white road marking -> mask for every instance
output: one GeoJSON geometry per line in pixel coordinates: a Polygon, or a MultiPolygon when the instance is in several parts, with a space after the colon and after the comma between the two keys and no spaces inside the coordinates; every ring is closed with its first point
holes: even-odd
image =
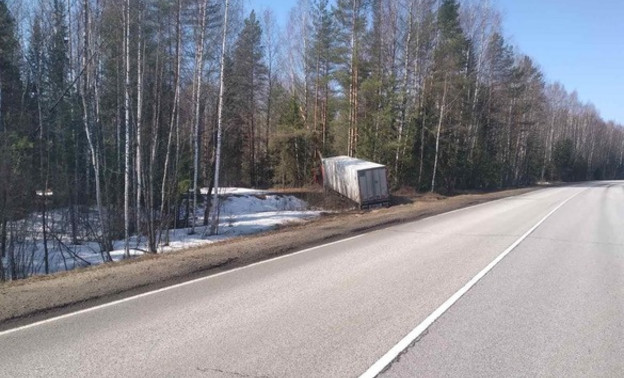
{"type": "Polygon", "coordinates": [[[4,331],[0,331],[0,337],[16,332],[64,319],[112,306],[159,293],[174,289],[235,272],[245,269],[297,255],[321,248],[353,240],[364,236],[368,234],[361,234],[355,236],[313,247],[302,250],[292,253],[272,258],[222,272],[188,281],[132,296],[81,310],[58,316],[4,331]]]}
{"type": "Polygon", "coordinates": [[[394,361],[396,357],[408,347],[413,342],[465,294],[480,280],[534,231],[552,215],[570,200],[586,190],[588,189],[584,189],[574,194],[562,202],[539,221],[505,250],[489,264],[448,299],[402,339],[377,361],[365,372],[358,378],[375,378],[388,366],[394,361]]]}

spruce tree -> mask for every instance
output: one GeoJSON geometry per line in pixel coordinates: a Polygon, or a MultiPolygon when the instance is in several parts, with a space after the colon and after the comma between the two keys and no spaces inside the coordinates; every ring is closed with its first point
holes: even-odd
{"type": "Polygon", "coordinates": [[[436,190],[436,180],[440,172],[447,191],[453,191],[456,181],[456,166],[459,160],[459,143],[462,139],[460,135],[461,131],[463,109],[466,89],[465,72],[468,68],[469,42],[465,37],[461,27],[459,16],[459,3],[455,0],[444,0],[439,8],[437,20],[438,32],[438,41],[434,52],[433,91],[435,102],[437,106],[437,116],[435,128],[435,151],[432,172],[431,191],[436,190]]]}
{"type": "Polygon", "coordinates": [[[32,155],[32,142],[22,123],[22,108],[21,104],[22,84],[19,67],[19,45],[17,37],[15,20],[8,10],[5,0],[0,0],[0,281],[5,279],[5,269],[2,265],[2,257],[8,256],[8,269],[11,280],[18,277],[13,250],[8,246],[7,223],[20,217],[29,211],[32,202],[28,194],[32,189],[27,158],[32,155]]]}
{"type": "Polygon", "coordinates": [[[503,133],[508,114],[509,94],[507,89],[511,82],[511,76],[513,65],[513,51],[511,47],[505,44],[503,37],[495,32],[490,38],[486,50],[485,57],[487,88],[483,93],[481,113],[482,124],[478,138],[478,144],[473,172],[475,179],[475,185],[490,188],[496,188],[502,186],[503,146],[503,133]]]}
{"type": "Polygon", "coordinates": [[[336,44],[334,36],[337,30],[328,5],[328,0],[315,0],[313,5],[312,20],[312,39],[309,56],[312,61],[308,64],[313,68],[314,96],[313,114],[314,134],[314,144],[318,154],[324,155],[328,154],[330,150],[329,141],[331,132],[329,129],[330,115],[330,106],[331,92],[330,85],[335,68],[336,60],[336,44]]]}
{"type": "Polygon", "coordinates": [[[262,44],[262,32],[260,24],[253,10],[244,22],[244,26],[238,37],[233,54],[233,65],[232,80],[234,100],[232,104],[235,108],[235,115],[242,128],[239,132],[243,135],[243,146],[246,159],[242,163],[243,176],[239,179],[251,186],[257,186],[258,182],[257,172],[258,154],[257,138],[258,134],[258,113],[261,108],[259,104],[261,97],[261,91],[265,87],[267,71],[264,61],[264,48],[262,44]]]}
{"type": "Polygon", "coordinates": [[[362,74],[363,39],[367,27],[368,13],[370,5],[370,0],[337,0],[332,12],[337,26],[338,51],[338,61],[342,67],[336,76],[343,93],[343,103],[340,107],[342,118],[339,123],[341,127],[338,150],[347,152],[348,156],[356,156],[358,151],[360,107],[360,93],[362,74]]]}
{"type": "Polygon", "coordinates": [[[8,9],[5,0],[0,0],[0,102],[0,132],[5,132],[11,129],[11,121],[17,118],[19,108],[22,85],[20,77],[19,64],[19,44],[17,38],[15,21],[8,9]]]}

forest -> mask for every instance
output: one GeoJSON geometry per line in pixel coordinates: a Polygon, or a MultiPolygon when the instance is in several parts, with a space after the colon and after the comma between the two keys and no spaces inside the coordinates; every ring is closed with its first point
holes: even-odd
{"type": "MultiPolygon", "coordinates": [[[[582,101],[559,82],[547,82],[537,62],[506,41],[501,14],[487,0],[299,0],[287,20],[277,20],[272,10],[251,11],[239,0],[0,0],[0,256],[12,256],[21,237],[19,220],[33,213],[40,213],[45,240],[47,211],[67,208],[72,243],[80,243],[79,224],[90,209],[98,215],[88,228],[107,256],[113,241],[137,234],[147,237],[149,253],[157,253],[163,230],[183,224],[194,228],[196,220],[188,208],[202,206],[208,215],[212,201],[201,199],[200,188],[226,186],[262,188],[316,186],[321,182],[321,157],[347,155],[386,164],[391,187],[451,194],[466,190],[491,190],[532,185],[539,182],[623,179],[624,130],[621,125],[603,119],[594,105],[582,101]]],[[[1,281],[7,278],[0,258],[1,281]]]]}

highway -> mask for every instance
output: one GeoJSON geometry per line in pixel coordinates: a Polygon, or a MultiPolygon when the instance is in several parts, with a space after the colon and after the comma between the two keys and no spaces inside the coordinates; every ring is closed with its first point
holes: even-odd
{"type": "Polygon", "coordinates": [[[598,182],[544,189],[376,231],[117,302],[0,333],[0,377],[49,376],[163,377],[182,376],[227,377],[360,377],[472,376],[624,376],[624,182],[598,182]]]}

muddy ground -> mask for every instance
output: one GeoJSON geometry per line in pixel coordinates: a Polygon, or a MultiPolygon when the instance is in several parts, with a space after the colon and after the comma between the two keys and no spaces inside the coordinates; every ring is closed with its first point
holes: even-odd
{"type": "Polygon", "coordinates": [[[324,196],[322,192],[301,190],[288,192],[306,200],[313,206],[334,209],[342,212],[324,214],[318,219],[303,224],[291,225],[266,233],[239,238],[219,243],[172,253],[141,257],[136,259],[23,280],[0,284],[0,330],[5,329],[148,291],[281,255],[298,250],[396,224],[420,219],[429,216],[480,203],[529,192],[538,188],[525,188],[482,194],[465,194],[447,198],[436,194],[416,195],[406,190],[393,197],[394,206],[370,211],[348,210],[351,205],[340,197],[324,196]]]}

